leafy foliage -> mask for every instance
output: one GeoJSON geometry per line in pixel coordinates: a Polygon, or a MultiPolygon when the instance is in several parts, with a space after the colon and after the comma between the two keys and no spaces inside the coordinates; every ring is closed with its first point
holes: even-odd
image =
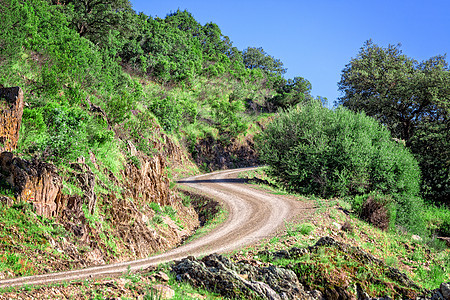
{"type": "Polygon", "coordinates": [[[53,1],[53,4],[63,5],[66,8],[71,20],[71,24],[81,36],[85,36],[91,40],[99,42],[107,38],[108,34],[111,29],[118,29],[123,23],[121,19],[126,17],[125,12],[131,12],[131,5],[128,0],[111,0],[107,1],[89,0],[84,1],[70,0],[53,1]]]}
{"type": "Polygon", "coordinates": [[[373,116],[388,127],[396,138],[403,139],[419,161],[423,176],[422,194],[428,199],[447,202],[450,197],[450,154],[448,145],[450,130],[450,73],[444,56],[436,56],[420,63],[408,57],[402,53],[399,47],[390,45],[386,48],[379,47],[368,40],[357,55],[343,70],[339,87],[344,94],[337,103],[356,111],[365,111],[368,115],[373,116]]]}
{"type": "Polygon", "coordinates": [[[295,77],[292,79],[288,79],[285,84],[278,88],[277,94],[271,101],[275,107],[279,107],[285,109],[296,105],[300,103],[304,104],[309,101],[312,100],[312,96],[310,94],[312,88],[311,83],[307,80],[301,77],[295,77]]]}
{"type": "MultiPolygon", "coordinates": [[[[82,156],[87,157],[88,149],[102,153],[118,144],[112,128],[121,128],[120,139],[131,139],[137,148],[151,155],[153,150],[151,145],[152,131],[159,124],[166,132],[177,136],[193,147],[198,141],[207,137],[226,142],[245,131],[248,123],[257,118],[258,113],[280,107],[289,107],[309,98],[310,83],[300,77],[290,80],[282,79],[283,64],[260,49],[260,65],[254,68],[246,68],[243,53],[233,46],[229,38],[212,22],[202,25],[188,12],[179,10],[162,18],[133,13],[128,0],[95,1],[58,1],[36,0],[21,2],[14,0],[2,0],[5,9],[0,12],[2,19],[0,38],[1,64],[0,85],[21,85],[27,96],[27,101],[18,151],[30,156],[39,155],[63,165],[82,156]]],[[[122,161],[121,156],[107,161],[122,161]]],[[[120,154],[120,150],[109,153],[120,154]]]]}
{"type": "Polygon", "coordinates": [[[249,47],[243,51],[243,59],[245,66],[249,69],[253,69],[258,68],[272,75],[280,75],[286,73],[286,68],[283,68],[283,64],[280,60],[273,57],[268,54],[264,51],[262,47],[257,48],[255,47],[249,47]]]}
{"type": "Polygon", "coordinates": [[[399,223],[409,223],[416,209],[420,206],[421,200],[417,197],[420,185],[420,173],[417,162],[404,146],[392,140],[389,132],[375,120],[363,114],[356,114],[344,108],[339,108],[334,111],[324,108],[316,100],[309,104],[283,112],[259,135],[257,142],[261,160],[270,166],[270,171],[290,188],[301,193],[320,195],[324,197],[361,195],[373,192],[392,196],[397,206],[399,223]]]}

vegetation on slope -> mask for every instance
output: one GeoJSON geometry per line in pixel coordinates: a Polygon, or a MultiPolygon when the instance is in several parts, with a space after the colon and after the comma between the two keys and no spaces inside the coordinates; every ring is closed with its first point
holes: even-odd
{"type": "MultiPolygon", "coordinates": [[[[437,234],[449,234],[450,215],[446,209],[421,207],[422,200],[418,196],[419,177],[417,163],[401,145],[391,141],[386,131],[363,115],[352,114],[342,109],[332,112],[314,105],[303,106],[313,100],[310,94],[311,84],[302,77],[287,80],[282,77],[285,71],[282,62],[266,53],[262,48],[250,47],[241,52],[214,22],[200,25],[188,11],[176,11],[162,19],[135,13],[127,0],[98,1],[0,0],[0,86],[22,86],[26,97],[18,154],[30,157],[37,156],[58,166],[65,176],[64,192],[74,195],[83,193],[70,178],[71,171],[70,163],[93,155],[100,169],[94,168],[94,162],[87,160],[97,178],[96,193],[119,193],[120,172],[128,162],[140,167],[140,160],[127,149],[128,140],[140,151],[150,157],[163,150],[159,148],[162,131],[181,141],[194,156],[201,142],[228,144],[234,139],[245,136],[252,122],[259,121],[263,112],[274,112],[279,108],[288,109],[299,104],[299,108],[280,114],[280,119],[261,136],[277,145],[269,150],[270,143],[261,143],[262,158],[269,162],[275,161],[272,171],[294,190],[326,196],[348,196],[356,213],[363,216],[360,210],[372,200],[388,210],[388,218],[414,231],[414,226],[424,223],[428,232],[421,232],[424,238],[437,234]],[[286,148],[298,129],[303,134],[294,150],[286,148]],[[286,150],[287,158],[273,156],[279,150],[286,150]],[[414,213],[424,209],[421,222],[414,213]],[[280,146],[280,136],[286,137],[280,146]]],[[[448,199],[448,102],[448,67],[444,57],[436,57],[420,64],[402,54],[397,47],[382,48],[368,42],[344,70],[340,86],[344,94],[339,104],[375,117],[385,125],[397,139],[403,140],[419,162],[423,178],[421,190],[423,198],[441,203],[448,199]]],[[[11,255],[13,251],[41,251],[50,245],[43,240],[44,232],[49,231],[62,242],[65,238],[56,224],[33,215],[25,205],[2,208],[4,219],[0,220],[11,231],[2,235],[2,269],[20,275],[41,272],[23,257],[11,255]],[[32,229],[34,236],[27,236],[25,228],[32,229]],[[24,242],[18,250],[14,243],[24,242]],[[15,241],[8,240],[14,235],[18,237],[15,241]]],[[[106,207],[86,216],[100,230],[97,234],[107,252],[117,255],[116,241],[108,220],[102,219],[108,207],[100,200],[97,205],[106,207]]],[[[154,223],[161,225],[161,213],[174,218],[173,210],[152,205],[147,208],[155,213],[154,223]]],[[[429,266],[420,271],[431,279],[438,268],[429,266]]],[[[13,194],[9,186],[1,181],[0,194],[9,196],[13,194]]],[[[443,267],[447,273],[447,256],[443,254],[443,267]]]]}
{"type": "MultiPolygon", "coordinates": [[[[310,197],[297,194],[299,201],[315,201],[316,211],[306,220],[287,222],[283,234],[267,239],[260,244],[237,251],[234,255],[234,260],[251,259],[260,260],[269,264],[281,265],[290,268],[294,266],[301,282],[312,288],[326,289],[335,285],[341,287],[352,293],[356,293],[356,284],[361,286],[373,297],[389,296],[396,299],[401,289],[396,289],[397,283],[388,278],[382,269],[388,267],[396,268],[407,275],[421,289],[411,289],[410,292],[421,294],[425,291],[438,288],[441,283],[449,281],[450,275],[450,259],[449,250],[445,242],[436,238],[436,235],[426,235],[423,231],[421,239],[404,230],[380,230],[368,222],[361,219],[358,211],[353,204],[354,198],[337,198],[325,199],[316,196],[310,197]],[[330,245],[298,257],[279,259],[267,252],[278,251],[282,254],[292,248],[307,248],[314,245],[321,237],[331,237],[339,243],[358,248],[381,260],[362,263],[363,259],[352,257],[351,253],[345,253],[340,249],[330,245]],[[316,274],[320,271],[323,276],[306,276],[306,274],[316,274]]],[[[267,176],[267,169],[259,169],[242,175],[252,183],[258,183],[257,187],[276,194],[290,194],[283,185],[267,176]]],[[[426,206],[422,208],[421,213],[431,227],[436,226],[434,222],[437,218],[448,219],[448,210],[432,208],[426,206]],[[429,216],[436,214],[440,216],[432,221],[429,216]]]]}
{"type": "Polygon", "coordinates": [[[305,194],[314,194],[323,197],[340,197],[361,196],[366,198],[371,194],[373,199],[384,202],[381,204],[388,208],[388,217],[393,221],[412,229],[413,226],[420,226],[418,212],[422,207],[421,200],[418,196],[420,185],[420,172],[416,161],[404,146],[392,140],[389,131],[383,127],[374,119],[364,115],[354,113],[344,108],[338,108],[333,111],[321,106],[320,102],[307,105],[280,113],[259,136],[258,145],[261,160],[270,167],[270,173],[282,181],[287,188],[305,194]]]}
{"type": "Polygon", "coordinates": [[[386,48],[380,47],[369,40],[364,44],[357,56],[350,61],[343,71],[339,86],[344,95],[336,103],[355,111],[363,111],[368,115],[373,116],[388,128],[394,137],[402,140],[418,160],[422,173],[423,180],[421,188],[423,197],[429,202],[449,205],[450,193],[450,153],[449,149],[450,133],[450,72],[445,55],[439,55],[424,61],[419,62],[403,54],[399,46],[390,45],[386,48]]]}
{"type": "MultiPolygon", "coordinates": [[[[180,198],[169,206],[146,202],[140,194],[131,192],[125,181],[126,174],[142,170],[144,159],[150,160],[159,155],[169,157],[173,142],[188,149],[195,156],[204,140],[209,144],[229,145],[235,139],[245,137],[245,132],[259,127],[250,124],[264,116],[260,114],[310,99],[310,84],[305,79],[285,80],[282,76],[285,70],[281,61],[269,55],[261,48],[236,49],[215,23],[200,25],[188,11],[177,11],[162,19],[135,13],[129,2],[124,0],[102,1],[0,0],[0,86],[19,86],[24,90],[25,103],[18,147],[14,154],[27,158],[34,158],[55,164],[63,180],[63,193],[72,199],[84,198],[86,192],[80,185],[73,163],[87,164],[85,169],[95,174],[93,192],[96,197],[95,208],[89,212],[84,208],[76,218],[70,215],[65,221],[66,231],[77,230],[80,236],[60,236],[52,234],[55,243],[44,242],[38,234],[32,236],[21,234],[34,226],[45,232],[47,224],[57,227],[60,220],[36,219],[30,207],[3,207],[5,228],[19,232],[15,236],[5,231],[6,238],[0,249],[0,255],[10,256],[14,252],[31,253],[37,243],[46,259],[32,261],[31,273],[85,266],[84,255],[101,252],[106,261],[140,255],[135,249],[127,249],[125,238],[129,232],[155,231],[164,232],[168,222],[182,231],[187,216],[179,215],[188,210],[180,198]],[[67,241],[73,251],[72,256],[57,255],[58,259],[67,261],[67,265],[51,268],[39,262],[51,258],[51,252],[44,249],[66,249],[67,241]],[[11,217],[19,213],[24,222],[11,223],[11,217]],[[129,215],[115,214],[116,210],[128,211],[129,215]]],[[[1,271],[8,276],[25,274],[13,260],[7,260],[1,271]]],[[[5,182],[0,182],[0,194],[14,199],[14,189],[5,182]]],[[[175,166],[162,171],[174,177],[187,166],[175,166]]],[[[208,160],[202,168],[210,169],[208,160]]],[[[239,161],[239,156],[233,154],[232,159],[239,161]]]]}
{"type": "Polygon", "coordinates": [[[219,27],[212,22],[201,26],[188,11],[177,11],[162,19],[135,13],[127,1],[111,1],[106,4],[95,1],[54,1],[36,0],[24,2],[12,0],[3,0],[2,4],[0,36],[0,84],[7,86],[21,85],[25,93],[27,105],[25,111],[19,151],[30,156],[44,153],[48,160],[64,164],[81,156],[87,156],[87,148],[99,155],[114,171],[118,167],[111,164],[122,160],[114,130],[118,125],[130,129],[123,138],[146,139],[153,126],[147,120],[155,118],[166,132],[185,140],[191,150],[200,139],[211,136],[215,139],[230,140],[247,129],[247,124],[253,120],[249,112],[273,111],[279,106],[293,105],[309,98],[310,84],[301,77],[288,81],[281,76],[284,71],[282,62],[265,53],[261,48],[250,48],[242,52],[232,46],[230,39],[222,34],[219,27]],[[100,154],[109,151],[108,159],[100,154]]]}

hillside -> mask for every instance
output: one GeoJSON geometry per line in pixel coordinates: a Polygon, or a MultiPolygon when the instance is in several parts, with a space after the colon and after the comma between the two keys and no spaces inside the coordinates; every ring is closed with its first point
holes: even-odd
{"type": "MultiPolygon", "coordinates": [[[[176,273],[192,285],[184,285],[176,291],[178,298],[254,297],[245,290],[236,294],[199,283],[217,274],[194,279],[188,269],[221,265],[225,274],[230,269],[238,270],[240,277],[231,271],[233,291],[241,290],[243,284],[258,295],[270,290],[263,284],[255,284],[270,271],[295,284],[272,288],[279,294],[297,289],[312,297],[337,299],[385,297],[412,298],[428,293],[450,280],[449,252],[444,241],[450,238],[448,133],[450,71],[443,55],[420,63],[403,55],[395,47],[381,48],[369,41],[343,71],[340,87],[344,95],[334,110],[324,107],[325,98],[312,98],[310,82],[302,77],[284,79],[286,69],[282,62],[259,47],[237,49],[216,23],[201,24],[187,11],[176,11],[162,18],[136,13],[127,0],[98,1],[46,0],[0,0],[0,167],[0,279],[46,273],[143,258],[178,246],[209,221],[216,222],[206,199],[177,190],[176,179],[209,171],[267,164],[263,170],[244,176],[279,193],[301,193],[300,201],[313,201],[317,206],[308,223],[286,223],[284,232],[251,248],[223,257],[184,260],[181,266],[165,265],[143,274],[128,274],[123,278],[48,287],[19,291],[25,299],[36,293],[56,298],[74,293],[76,298],[154,297],[153,283],[178,285],[176,273]],[[303,254],[292,258],[289,251],[303,254]]],[[[4,290],[0,297],[12,297],[16,291],[4,290]]],[[[214,210],[222,220],[226,212],[214,206],[214,210]]]]}
{"type": "Polygon", "coordinates": [[[2,114],[0,192],[2,203],[2,229],[1,256],[5,259],[0,268],[2,277],[36,274],[145,257],[178,245],[199,226],[198,215],[190,200],[182,198],[172,187],[176,178],[204,171],[257,164],[257,160],[252,137],[266,123],[268,113],[283,105],[283,99],[298,102],[309,97],[309,83],[302,79],[287,81],[281,76],[284,71],[282,63],[259,48],[250,48],[240,52],[213,22],[201,26],[187,11],[177,11],[162,19],[135,13],[127,1],[95,2],[33,0],[25,2],[10,0],[2,2],[0,33],[0,86],[5,87],[0,106],[2,114]]]}

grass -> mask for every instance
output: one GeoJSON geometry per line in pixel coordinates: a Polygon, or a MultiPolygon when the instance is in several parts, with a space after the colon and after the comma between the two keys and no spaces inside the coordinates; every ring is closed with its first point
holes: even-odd
{"type": "MultiPolygon", "coordinates": [[[[349,203],[341,199],[331,201],[314,197],[315,203],[320,203],[320,207],[307,222],[285,222],[285,232],[260,243],[229,254],[233,260],[249,258],[260,260],[265,264],[273,264],[292,269],[307,288],[325,289],[330,286],[338,284],[355,294],[355,284],[359,283],[370,296],[408,297],[420,291],[416,288],[405,285],[389,277],[389,268],[394,267],[405,273],[419,285],[421,289],[435,289],[441,283],[450,280],[450,268],[449,249],[440,247],[431,247],[431,240],[413,241],[410,236],[399,231],[382,231],[348,213],[351,208],[349,203]],[[286,250],[292,247],[308,248],[314,245],[321,236],[331,236],[337,241],[362,249],[384,263],[364,261],[355,249],[350,247],[347,252],[337,247],[329,246],[316,248],[299,257],[275,260],[259,253],[262,248],[272,251],[286,250]],[[339,230],[336,224],[346,224],[353,229],[339,230]]],[[[117,280],[93,281],[84,281],[82,287],[77,287],[77,293],[91,299],[102,299],[113,297],[107,284],[120,284],[123,280],[126,292],[121,299],[133,299],[137,293],[145,295],[146,299],[158,299],[158,295],[150,287],[155,283],[148,281],[154,273],[162,270],[171,276],[168,284],[175,292],[175,299],[197,299],[199,294],[206,299],[218,299],[219,295],[194,288],[187,284],[176,281],[170,273],[170,265],[163,265],[150,274],[128,274],[117,280]]],[[[204,226],[187,241],[198,238],[206,234],[225,220],[228,213],[221,207],[216,214],[207,216],[204,226]]],[[[0,261],[9,261],[9,269],[17,268],[25,272],[27,264],[23,257],[4,257],[0,261]]],[[[152,202],[149,207],[156,212],[156,216],[166,215],[171,216],[175,211],[152,202]]],[[[181,194],[183,205],[194,205],[195,199],[187,194],[181,194]]],[[[25,209],[24,206],[16,206],[10,214],[25,209]]],[[[74,287],[66,284],[58,286],[59,289],[74,287]]]]}
{"type": "Polygon", "coordinates": [[[228,217],[228,211],[221,206],[219,210],[215,215],[208,218],[207,219],[203,226],[199,227],[194,234],[185,240],[185,244],[190,242],[206,235],[214,229],[225,221],[228,217]]]}
{"type": "Polygon", "coordinates": [[[10,184],[4,180],[0,178],[0,196],[6,196],[13,199],[15,198],[14,191],[10,184]]]}
{"type": "Polygon", "coordinates": [[[155,286],[162,285],[169,287],[174,291],[174,297],[170,299],[180,300],[189,299],[223,299],[218,294],[202,289],[194,288],[188,284],[178,281],[170,271],[171,264],[163,264],[151,271],[135,273],[128,272],[117,278],[90,279],[79,281],[61,283],[41,286],[25,286],[17,288],[6,288],[0,289],[0,295],[6,297],[22,295],[22,297],[33,296],[34,298],[57,299],[65,295],[71,295],[70,299],[106,299],[119,298],[123,300],[128,299],[141,299],[154,300],[163,299],[155,286]],[[160,281],[155,279],[158,272],[163,272],[169,276],[169,282],[160,281]]]}
{"type": "Polygon", "coordinates": [[[204,236],[222,223],[227,219],[229,213],[223,206],[206,196],[195,192],[190,188],[178,185],[177,188],[182,199],[183,204],[191,204],[195,207],[200,218],[201,227],[198,228],[194,234],[185,240],[185,243],[188,243],[203,236],[204,236]]]}
{"type": "Polygon", "coordinates": [[[43,265],[49,264],[49,261],[36,261],[36,253],[51,251],[52,255],[60,255],[53,252],[51,244],[49,242],[49,238],[56,239],[60,237],[65,237],[67,234],[62,227],[51,220],[45,219],[35,214],[30,204],[24,203],[17,203],[10,207],[0,204],[0,233],[0,272],[7,274],[18,276],[32,275],[39,273],[43,265]]]}

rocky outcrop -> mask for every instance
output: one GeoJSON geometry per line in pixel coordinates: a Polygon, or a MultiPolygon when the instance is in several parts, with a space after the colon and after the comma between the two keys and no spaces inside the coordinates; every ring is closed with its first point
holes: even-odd
{"type": "Polygon", "coordinates": [[[58,174],[55,166],[36,159],[28,161],[15,156],[10,152],[4,152],[0,154],[0,179],[6,181],[13,187],[15,196],[17,200],[31,203],[35,209],[37,214],[48,218],[55,217],[58,208],[56,200],[61,191],[62,179],[58,174]]]}
{"type": "Polygon", "coordinates": [[[434,290],[428,295],[421,298],[421,299],[440,300],[445,300],[450,299],[450,282],[446,282],[448,283],[442,283],[439,288],[434,290]]]}
{"type": "Polygon", "coordinates": [[[187,282],[196,287],[201,287],[219,293],[223,296],[232,298],[259,299],[268,299],[272,300],[279,299],[320,299],[321,295],[319,291],[309,292],[305,292],[303,287],[299,282],[294,272],[290,270],[273,266],[267,267],[257,267],[244,263],[233,263],[226,257],[216,254],[211,254],[199,260],[189,257],[175,263],[171,270],[176,274],[177,280],[182,280],[187,282]]]}
{"type": "MultiPolygon", "coordinates": [[[[23,109],[23,94],[20,88],[0,89],[0,150],[9,150],[0,154],[0,186],[8,190],[7,195],[0,195],[0,202],[6,205],[11,205],[19,201],[31,203],[37,215],[53,219],[71,233],[67,239],[47,236],[52,248],[65,255],[70,260],[54,261],[52,269],[82,267],[110,262],[146,257],[153,253],[167,250],[176,246],[193,233],[199,225],[198,215],[192,206],[183,205],[181,198],[171,191],[167,171],[168,167],[178,167],[190,162],[183,149],[157,127],[144,141],[138,138],[134,142],[139,143],[139,150],[134,146],[129,134],[119,135],[120,130],[116,130],[116,138],[121,138],[128,143],[128,153],[123,153],[129,158],[119,173],[114,174],[97,159],[93,152],[89,152],[89,158],[79,157],[76,162],[64,166],[59,174],[56,167],[39,159],[26,160],[13,155],[11,151],[16,148],[23,109]]],[[[90,113],[97,115],[109,123],[103,110],[88,101],[90,113]]]]}
{"type": "Polygon", "coordinates": [[[161,205],[169,205],[169,181],[165,173],[165,169],[166,165],[164,157],[161,155],[156,155],[150,158],[137,153],[133,156],[139,159],[139,167],[131,163],[126,165],[123,171],[123,175],[126,179],[123,184],[125,188],[124,191],[125,197],[130,197],[134,199],[142,199],[139,201],[151,202],[155,202],[161,205]]]}
{"type": "Polygon", "coordinates": [[[22,118],[24,102],[23,97],[23,93],[20,87],[13,87],[9,88],[0,88],[0,153],[6,151],[12,151],[16,149],[18,138],[19,140],[19,132],[22,118]]]}
{"type": "MultiPolygon", "coordinates": [[[[9,88],[0,88],[0,181],[7,182],[14,190],[15,198],[19,201],[27,202],[32,204],[37,214],[47,218],[55,217],[57,215],[58,207],[57,199],[60,195],[62,183],[62,179],[57,173],[56,167],[51,164],[46,163],[36,158],[29,161],[15,156],[10,152],[16,149],[19,136],[19,132],[23,114],[24,100],[23,92],[20,87],[11,87],[9,88]]],[[[11,206],[13,200],[2,195],[2,202],[11,206]]]]}
{"type": "MultiPolygon", "coordinates": [[[[94,190],[96,183],[95,175],[87,164],[83,163],[71,163],[70,166],[72,169],[71,174],[73,179],[75,178],[78,187],[80,187],[83,193],[81,205],[85,204],[87,208],[90,215],[94,213],[94,209],[97,203],[97,196],[94,190]]],[[[64,204],[60,208],[64,209],[68,206],[64,204]]]]}

